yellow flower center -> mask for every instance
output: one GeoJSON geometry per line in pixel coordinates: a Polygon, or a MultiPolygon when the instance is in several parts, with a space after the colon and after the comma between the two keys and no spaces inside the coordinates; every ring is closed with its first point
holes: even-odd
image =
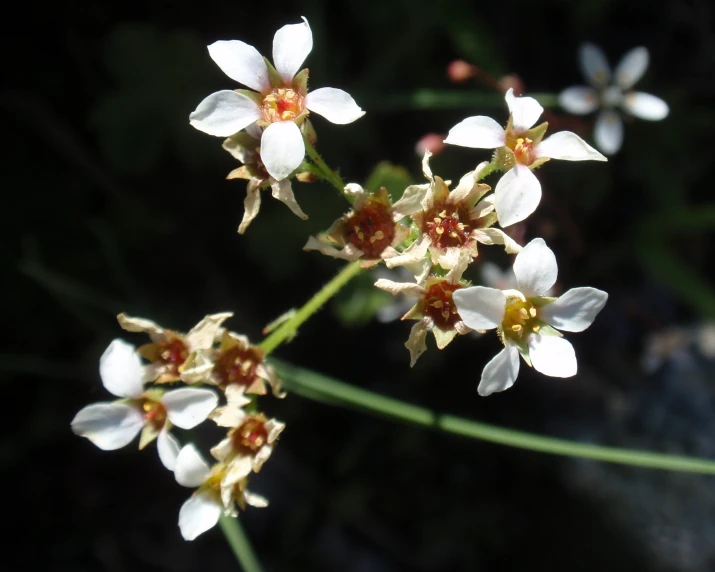
{"type": "Polygon", "coordinates": [[[150,424],[157,430],[161,430],[166,422],[167,416],[166,409],[160,401],[145,396],[141,398],[141,407],[144,417],[145,424],[150,424]]]}
{"type": "Polygon", "coordinates": [[[504,318],[502,324],[504,335],[516,340],[521,339],[528,333],[533,332],[538,332],[540,327],[537,321],[537,309],[530,301],[517,298],[513,298],[508,300],[504,318]]]}
{"type": "Polygon", "coordinates": [[[528,138],[517,137],[511,141],[506,141],[514,154],[515,159],[517,163],[529,166],[533,162],[532,151],[532,140],[528,138]]]}
{"type": "Polygon", "coordinates": [[[264,97],[261,107],[263,118],[268,123],[294,120],[304,111],[304,98],[301,94],[290,88],[274,88],[269,94],[264,97]]]}

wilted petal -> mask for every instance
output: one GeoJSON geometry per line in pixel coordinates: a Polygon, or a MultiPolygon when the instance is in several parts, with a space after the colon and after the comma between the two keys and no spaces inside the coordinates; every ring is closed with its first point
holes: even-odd
{"type": "Polygon", "coordinates": [[[583,43],[579,50],[579,58],[582,72],[588,81],[596,87],[604,87],[610,80],[611,75],[610,71],[610,67],[606,58],[601,49],[596,45],[589,43],[583,43]]]}
{"type": "Polygon", "coordinates": [[[266,169],[271,176],[278,181],[285,179],[295,170],[299,167],[305,155],[305,148],[303,138],[297,125],[292,121],[283,121],[273,123],[266,128],[261,139],[261,146],[260,155],[266,169]]]}
{"type": "Polygon", "coordinates": [[[71,423],[72,430],[76,434],[87,438],[102,450],[114,450],[125,446],[133,440],[139,433],[144,425],[144,419],[142,413],[136,408],[123,403],[97,403],[85,407],[78,412],[71,423]]]}
{"type": "Polygon", "coordinates": [[[607,155],[615,154],[621,147],[623,138],[623,123],[618,113],[612,110],[605,110],[600,113],[596,121],[594,135],[597,147],[607,155]]]}
{"type": "Polygon", "coordinates": [[[653,95],[641,92],[631,92],[626,95],[622,104],[623,109],[627,112],[636,117],[645,120],[656,121],[664,119],[669,113],[669,108],[666,102],[659,98],[653,95]]]}
{"type": "Polygon", "coordinates": [[[428,330],[426,323],[422,320],[412,326],[407,342],[404,345],[409,350],[410,356],[410,367],[414,366],[417,360],[426,350],[426,338],[428,330]]]}
{"type": "Polygon", "coordinates": [[[518,253],[522,250],[521,246],[504,232],[500,229],[491,227],[477,230],[475,232],[476,239],[481,243],[487,245],[504,245],[506,252],[510,254],[518,253]]]}
{"type": "Polygon", "coordinates": [[[475,116],[467,118],[450,129],[447,138],[443,141],[446,143],[465,147],[490,149],[500,147],[504,145],[506,136],[505,131],[494,119],[484,116],[475,116]]]}
{"type": "Polygon", "coordinates": [[[180,445],[177,439],[167,430],[166,424],[159,433],[157,439],[157,450],[162,463],[169,471],[174,471],[178,454],[180,450],[180,445]]]}
{"type": "Polygon", "coordinates": [[[513,93],[513,88],[510,88],[505,95],[505,99],[512,117],[513,127],[514,131],[523,131],[528,129],[534,125],[543,112],[543,107],[534,98],[528,97],[516,97],[513,93]]]}
{"type": "Polygon", "coordinates": [[[190,115],[190,124],[197,129],[210,135],[225,137],[235,134],[260,118],[260,111],[256,102],[242,94],[229,90],[224,90],[212,94],[205,98],[190,115]]]}
{"type": "Polygon", "coordinates": [[[347,248],[339,249],[332,245],[311,236],[303,247],[303,250],[308,251],[317,251],[328,256],[349,261],[354,261],[360,258],[363,253],[357,249],[353,250],[347,248]]]}
{"type": "Polygon", "coordinates": [[[141,318],[131,317],[121,312],[117,317],[119,325],[126,331],[133,332],[147,333],[153,342],[164,338],[165,330],[153,321],[141,318]]]}
{"type": "Polygon", "coordinates": [[[312,32],[306,18],[304,16],[301,24],[285,25],[276,32],[273,42],[273,62],[277,71],[288,86],[313,48],[312,32]]]}
{"type": "Polygon", "coordinates": [[[495,189],[495,208],[500,225],[504,227],[512,225],[525,219],[536,210],[541,198],[541,185],[536,177],[529,168],[523,165],[516,165],[500,178],[495,189]]]}
{"type": "Polygon", "coordinates": [[[174,472],[176,481],[182,486],[194,488],[203,484],[209,476],[210,472],[210,468],[193,444],[188,444],[181,449],[176,459],[174,472]]]}
{"type": "Polygon", "coordinates": [[[420,185],[409,185],[404,191],[402,196],[393,206],[393,219],[397,220],[421,210],[421,204],[430,186],[429,184],[422,184],[420,185]]]}
{"type": "Polygon", "coordinates": [[[447,330],[443,330],[436,326],[431,330],[435,338],[436,344],[438,349],[442,350],[456,337],[457,333],[456,329],[452,328],[447,330]]]}
{"type": "Polygon", "coordinates": [[[204,532],[210,529],[218,523],[222,510],[221,504],[215,493],[206,491],[197,494],[188,499],[181,507],[179,515],[179,525],[181,533],[184,539],[189,541],[194,539],[204,532]]]}
{"type": "Polygon", "coordinates": [[[484,330],[496,328],[501,324],[504,318],[506,305],[506,297],[501,290],[482,286],[475,286],[456,290],[453,294],[453,298],[462,321],[469,327],[475,330],[484,330]]]}
{"type": "Polygon", "coordinates": [[[218,398],[215,392],[207,389],[191,388],[181,388],[174,390],[168,391],[161,397],[161,402],[166,409],[168,418],[174,425],[183,429],[191,429],[207,419],[209,413],[215,409],[218,404],[218,398]]]}
{"type": "Polygon", "coordinates": [[[528,340],[529,354],[533,367],[542,374],[554,377],[571,377],[577,373],[577,363],[575,353],[573,347],[570,342],[560,337],[548,335],[531,334],[528,340]]]}
{"type": "Polygon", "coordinates": [[[517,287],[526,297],[537,296],[542,296],[551,289],[556,281],[558,272],[557,262],[553,251],[546,245],[544,239],[536,238],[527,244],[517,256],[514,262],[513,269],[516,276],[517,287]]]}
{"type": "Polygon", "coordinates": [[[244,234],[251,222],[255,219],[259,212],[261,203],[260,189],[255,188],[248,190],[244,203],[244,214],[238,229],[238,234],[244,234]]]}
{"type": "Polygon", "coordinates": [[[252,46],[238,40],[218,41],[208,46],[209,54],[214,61],[228,77],[258,92],[265,92],[271,89],[267,68],[262,55],[252,46]]]}
{"type": "Polygon", "coordinates": [[[575,86],[563,90],[559,95],[559,103],[563,109],[572,114],[587,114],[596,110],[599,106],[598,94],[594,88],[583,86],[575,86]]]}
{"type": "Polygon", "coordinates": [[[422,234],[419,239],[407,248],[401,255],[385,260],[385,263],[388,268],[393,268],[397,266],[413,264],[419,262],[425,258],[428,249],[431,244],[431,239],[424,234],[422,234]]]}
{"type": "Polygon", "coordinates": [[[244,491],[244,499],[247,505],[259,508],[263,508],[268,506],[268,500],[262,496],[248,491],[244,491]]]}
{"type": "Polygon", "coordinates": [[[305,221],[308,217],[301,209],[296,200],[293,192],[291,183],[289,179],[285,179],[280,181],[271,181],[272,196],[283,203],[297,216],[305,221]]]}
{"type": "Polygon", "coordinates": [[[191,329],[185,337],[186,342],[191,352],[202,349],[210,349],[216,339],[217,333],[223,322],[233,316],[233,312],[225,312],[206,316],[195,326],[191,329]]]}
{"type": "Polygon", "coordinates": [[[374,285],[378,288],[383,290],[393,295],[403,294],[405,295],[419,297],[423,296],[425,292],[424,288],[414,283],[400,283],[385,279],[378,279],[374,285]]]}
{"type": "Polygon", "coordinates": [[[627,90],[631,88],[643,75],[647,69],[649,62],[649,51],[644,47],[636,47],[624,55],[615,69],[614,80],[622,89],[627,90]]]}
{"type": "Polygon", "coordinates": [[[482,396],[487,396],[495,392],[503,391],[511,387],[516,380],[519,370],[519,353],[515,346],[508,344],[493,358],[488,362],[484,368],[478,388],[478,393],[482,396]]]}
{"type": "Polygon", "coordinates": [[[591,160],[602,161],[608,161],[604,156],[589,145],[577,135],[571,132],[563,131],[554,134],[547,138],[537,145],[535,152],[535,157],[548,157],[554,159],[573,161],[591,160]]]}
{"type": "Polygon", "coordinates": [[[554,302],[543,307],[539,311],[539,318],[550,324],[556,329],[574,332],[580,332],[589,327],[604,306],[608,297],[607,293],[598,289],[589,287],[572,288],[554,302]]]}
{"type": "Polygon", "coordinates": [[[103,385],[112,394],[119,397],[126,397],[137,398],[143,393],[143,371],[140,358],[134,346],[120,339],[114,339],[101,356],[99,370],[103,385]]]}
{"type": "Polygon", "coordinates": [[[339,89],[326,87],[309,92],[305,100],[306,107],[311,111],[324,117],[329,121],[335,124],[346,124],[351,123],[362,117],[365,113],[348,93],[339,89]]]}

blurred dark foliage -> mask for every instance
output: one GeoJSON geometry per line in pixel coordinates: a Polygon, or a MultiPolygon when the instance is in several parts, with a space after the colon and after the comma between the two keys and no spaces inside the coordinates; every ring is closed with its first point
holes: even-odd
{"type": "MultiPolygon", "coordinates": [[[[123,335],[114,317],[121,310],[186,330],[206,313],[233,309],[231,328],[259,340],[263,325],[306,300],[340,265],[301,248],[307,236],[326,227],[345,207],[327,184],[296,185],[297,198],[310,219],[303,223],[266,194],[260,215],[243,238],[235,233],[243,211],[244,183],[223,179],[236,164],[215,139],[190,128],[187,115],[206,94],[234,86],[209,59],[205,46],[217,39],[241,38],[269,55],[273,31],[306,15],[314,32],[315,48],[308,60],[312,85],[346,88],[369,113],[346,128],[316,118],[320,150],[350,180],[365,182],[381,159],[405,166],[417,181],[421,176],[413,145],[428,131],[442,133],[468,115],[483,113],[505,121],[505,106],[431,111],[380,107],[384,99],[421,88],[461,89],[447,84],[445,66],[458,57],[497,77],[516,73],[530,92],[555,92],[581,81],[576,59],[578,43],[588,39],[603,46],[612,63],[636,44],[649,47],[652,66],[638,87],[667,99],[672,113],[664,122],[627,124],[624,149],[608,163],[552,164],[540,172],[546,195],[525,229],[526,237],[543,236],[558,254],[561,289],[587,284],[608,290],[610,301],[592,329],[573,337],[581,370],[574,380],[545,379],[526,370],[510,391],[482,400],[475,391],[482,366],[498,347],[497,339],[460,338],[441,354],[433,346],[413,370],[408,369],[407,323],[378,324],[362,311],[377,306],[368,278],[354,284],[330,307],[313,318],[280,357],[375,391],[466,417],[573,439],[715,458],[714,363],[690,344],[662,353],[654,373],[644,374],[641,365],[647,338],[684,323],[693,331],[715,315],[712,182],[715,78],[713,6],[704,0],[441,2],[203,2],[16,3],[3,35],[3,190],[10,207],[3,209],[4,308],[6,339],[2,352],[4,503],[3,570],[197,571],[238,569],[219,530],[190,543],[182,541],[176,523],[179,506],[191,491],[178,487],[152,450],[105,453],[71,434],[69,422],[82,405],[109,398],[98,380],[97,359],[112,338],[123,335]]],[[[432,433],[290,397],[268,407],[288,425],[277,451],[253,485],[272,505],[241,516],[267,570],[423,571],[500,570],[715,570],[715,496],[711,478],[565,460],[432,433]]],[[[453,147],[432,161],[435,172],[455,180],[487,155],[453,147]]],[[[572,129],[590,138],[590,118],[576,120],[549,109],[546,116],[555,129],[572,129]]]]}

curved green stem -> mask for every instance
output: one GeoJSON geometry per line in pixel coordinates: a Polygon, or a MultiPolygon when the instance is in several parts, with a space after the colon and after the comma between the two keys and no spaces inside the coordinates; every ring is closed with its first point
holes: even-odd
{"type": "Polygon", "coordinates": [[[285,388],[304,397],[328,404],[361,410],[370,414],[384,416],[393,420],[414,424],[465,437],[533,451],[647,468],[706,474],[715,474],[715,461],[698,458],[587,444],[507,429],[450,415],[436,413],[428,409],[370,392],[287,363],[273,359],[271,363],[281,377],[285,388]]]}
{"type": "Polygon", "coordinates": [[[238,518],[232,517],[227,517],[222,515],[219,521],[222,530],[228,542],[244,572],[263,572],[258,559],[254,552],[246,534],[238,518]]]}
{"type": "Polygon", "coordinates": [[[316,312],[350,280],[358,274],[361,268],[358,260],[347,265],[329,282],[288,319],[279,326],[266,338],[259,345],[264,351],[267,356],[285,340],[294,337],[299,327],[316,312]]]}
{"type": "Polygon", "coordinates": [[[319,176],[334,186],[342,196],[349,199],[344,193],[345,184],[339,174],[331,169],[325,162],[307,137],[303,135],[306,151],[309,157],[319,172],[319,176]]]}

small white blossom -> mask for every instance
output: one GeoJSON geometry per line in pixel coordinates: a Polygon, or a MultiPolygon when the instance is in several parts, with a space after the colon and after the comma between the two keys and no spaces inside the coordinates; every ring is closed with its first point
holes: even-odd
{"type": "Polygon", "coordinates": [[[444,143],[473,148],[496,149],[494,160],[499,167],[507,171],[499,180],[495,189],[495,208],[500,225],[504,227],[520,222],[534,212],[541,199],[541,185],[532,171],[550,159],[574,161],[590,160],[607,161],[605,157],[572,132],[558,132],[543,140],[547,127],[546,123],[533,127],[543,112],[542,106],[534,99],[529,97],[515,97],[511,88],[504,95],[511,114],[506,128],[502,128],[495,120],[485,116],[469,117],[452,128],[444,143]]]}
{"type": "Polygon", "coordinates": [[[100,374],[104,387],[112,394],[123,399],[109,403],[97,403],[87,406],[78,412],[71,424],[74,433],[87,438],[102,450],[114,450],[127,446],[141,431],[140,450],[156,438],[159,456],[162,462],[168,469],[173,470],[180,443],[169,432],[172,425],[185,429],[191,429],[207,419],[209,413],[217,407],[218,399],[216,393],[208,389],[184,388],[164,392],[157,389],[144,390],[144,373],[140,358],[133,346],[119,339],[114,339],[100,359],[100,374]]]}
{"type": "Polygon", "coordinates": [[[478,389],[479,394],[484,396],[510,388],[518,376],[520,354],[527,363],[543,374],[555,377],[571,377],[577,373],[577,363],[573,347],[557,330],[580,332],[589,326],[606,303],[608,295],[602,291],[591,287],[573,288],[557,299],[545,296],[555,283],[558,271],[555,256],[542,239],[536,238],[525,246],[515,259],[514,267],[517,289],[503,290],[481,286],[466,288],[454,292],[453,298],[462,319],[467,326],[476,330],[496,329],[505,348],[485,366],[478,389]]]}
{"type": "Polygon", "coordinates": [[[594,132],[597,147],[609,155],[617,152],[622,145],[623,133],[623,124],[617,108],[637,118],[653,121],[663,120],[669,114],[669,108],[666,102],[653,95],[631,90],[635,83],[644,75],[649,63],[649,51],[644,47],[638,47],[631,50],[622,57],[613,74],[602,50],[594,44],[586,43],[579,48],[579,59],[583,74],[591,86],[575,86],[566,89],[559,94],[559,103],[568,112],[576,114],[587,114],[600,109],[594,132]]]}
{"type": "Polygon", "coordinates": [[[287,178],[300,166],[305,154],[304,140],[299,127],[311,111],[336,124],[347,124],[359,119],[364,113],[349,94],[342,90],[333,88],[323,88],[307,92],[308,70],[298,71],[313,47],[313,36],[305,17],[303,23],[284,26],[275,33],[273,44],[273,59],[275,67],[269,64],[254,47],[237,40],[216,42],[208,46],[210,56],[228,77],[250,88],[250,90],[223,90],[206,97],[190,116],[190,125],[210,135],[228,137],[255,123],[265,128],[261,141],[260,151],[261,159],[268,173],[278,182],[287,178]]]}

